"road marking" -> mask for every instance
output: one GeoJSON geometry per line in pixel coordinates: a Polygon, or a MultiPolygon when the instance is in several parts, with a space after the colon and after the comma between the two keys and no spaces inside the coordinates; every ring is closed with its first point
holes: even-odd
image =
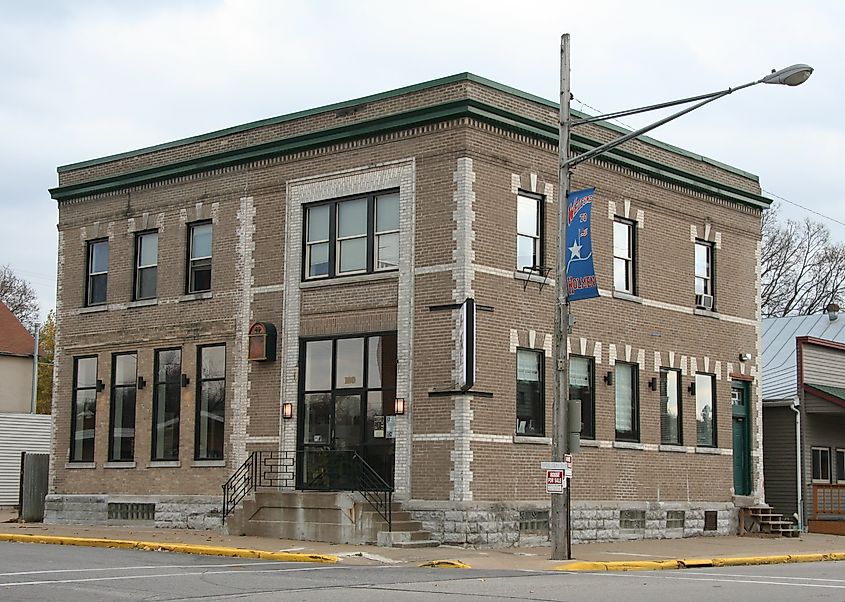
{"type": "Polygon", "coordinates": [[[145,570],[154,569],[173,569],[196,568],[226,568],[244,566],[269,565],[292,564],[288,562],[278,561],[266,561],[262,562],[236,563],[201,564],[183,565],[152,565],[128,567],[91,568],[71,569],[62,569],[0,573],[0,577],[63,573],[78,573],[91,572],[145,570]]]}
{"type": "MultiPolygon", "coordinates": [[[[580,574],[594,576],[624,578],[642,578],[710,582],[743,583],[759,585],[837,589],[845,589],[845,585],[838,585],[823,583],[793,583],[781,580],[789,579],[806,581],[815,580],[822,581],[822,579],[795,577],[779,577],[754,576],[720,573],[716,574],[700,573],[688,573],[684,575],[676,575],[641,572],[634,573],[628,572],[593,572],[587,573],[569,572],[565,574],[574,575],[580,574]],[[722,578],[724,577],[741,577],[739,578],[722,578]]],[[[841,580],[828,580],[837,583],[845,582],[841,580]]]]}
{"type": "Polygon", "coordinates": [[[167,578],[168,577],[203,576],[221,574],[237,574],[271,572],[285,572],[352,569],[349,567],[325,566],[327,567],[308,567],[283,569],[250,570],[242,571],[238,570],[218,571],[207,571],[176,573],[120,576],[54,580],[50,580],[23,582],[12,582],[0,583],[0,587],[4,588],[22,586],[48,585],[74,583],[84,583],[123,580],[167,578]]]}
{"type": "MultiPolygon", "coordinates": [[[[816,588],[845,589],[845,585],[832,585],[812,583],[795,583],[780,581],[768,581],[760,579],[728,579],[712,577],[704,575],[697,577],[668,576],[658,577],[659,578],[681,580],[709,582],[743,583],[761,585],[800,587],[816,588]]],[[[658,576],[647,575],[650,577],[656,577],[658,576]]]]}
{"type": "MultiPolygon", "coordinates": [[[[786,580],[794,580],[815,581],[841,583],[845,583],[845,579],[830,579],[822,578],[779,576],[770,578],[786,580]]],[[[741,574],[719,573],[719,576],[752,578],[759,579],[765,579],[770,577],[763,575],[751,575],[741,574]]]]}

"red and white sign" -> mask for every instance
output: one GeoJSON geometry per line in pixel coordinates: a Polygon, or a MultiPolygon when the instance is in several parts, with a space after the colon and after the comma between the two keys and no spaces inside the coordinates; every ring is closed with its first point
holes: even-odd
{"type": "Polygon", "coordinates": [[[565,470],[557,469],[546,469],[546,493],[563,493],[566,487],[566,477],[565,470]]]}

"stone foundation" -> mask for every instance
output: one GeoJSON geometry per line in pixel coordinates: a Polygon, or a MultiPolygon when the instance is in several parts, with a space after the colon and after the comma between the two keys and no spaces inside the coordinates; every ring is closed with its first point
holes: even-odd
{"type": "Polygon", "coordinates": [[[222,498],[218,496],[125,496],[60,494],[46,496],[44,523],[56,524],[144,525],[159,528],[214,530],[222,530],[222,498]],[[112,504],[112,517],[108,510],[112,504]]]}
{"type": "MultiPolygon", "coordinates": [[[[737,532],[738,511],[734,504],[723,502],[706,503],[664,502],[595,502],[574,502],[571,512],[572,542],[594,542],[624,539],[659,539],[732,534],[737,532]],[[713,530],[705,530],[705,515],[707,511],[717,512],[713,530]]],[[[500,547],[546,545],[549,541],[548,530],[548,504],[527,502],[510,504],[473,502],[465,503],[411,500],[403,505],[440,543],[478,547],[500,547]]]]}

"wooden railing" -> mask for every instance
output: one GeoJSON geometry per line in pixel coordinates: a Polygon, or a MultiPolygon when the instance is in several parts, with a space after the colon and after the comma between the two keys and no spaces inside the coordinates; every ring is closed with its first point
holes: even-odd
{"type": "Polygon", "coordinates": [[[845,483],[831,484],[822,484],[812,483],[813,507],[813,519],[819,519],[841,517],[845,517],[845,483]]]}

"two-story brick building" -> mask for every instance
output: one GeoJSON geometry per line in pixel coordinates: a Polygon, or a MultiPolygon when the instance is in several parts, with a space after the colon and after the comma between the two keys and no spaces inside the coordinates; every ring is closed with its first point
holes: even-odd
{"type": "MultiPolygon", "coordinates": [[[[54,434],[48,521],[108,521],[134,516],[164,525],[220,526],[221,486],[233,476],[249,489],[255,452],[267,452],[292,471],[272,481],[307,507],[309,489],[356,489],[335,471],[354,452],[395,489],[395,499],[441,541],[503,546],[542,533],[548,498],[540,463],[550,458],[554,284],[545,269],[553,264],[557,205],[557,104],[467,73],[371,96],[60,168],[58,187],[50,191],[60,210],[54,434]],[[475,300],[474,380],[467,368],[467,298],[475,300]],[[262,362],[261,332],[273,341],[262,362]]],[[[575,457],[572,490],[576,539],[676,536],[732,530],[739,505],[762,500],[761,423],[757,382],[760,215],[768,205],[755,175],[644,137],[577,168],[572,189],[596,187],[592,224],[599,297],[573,303],[570,394],[583,400],[582,450],[575,457]]],[[[582,151],[620,134],[616,125],[596,124],[578,130],[573,147],[582,151]]],[[[302,525],[317,520],[278,505],[251,517],[302,525]]]]}

